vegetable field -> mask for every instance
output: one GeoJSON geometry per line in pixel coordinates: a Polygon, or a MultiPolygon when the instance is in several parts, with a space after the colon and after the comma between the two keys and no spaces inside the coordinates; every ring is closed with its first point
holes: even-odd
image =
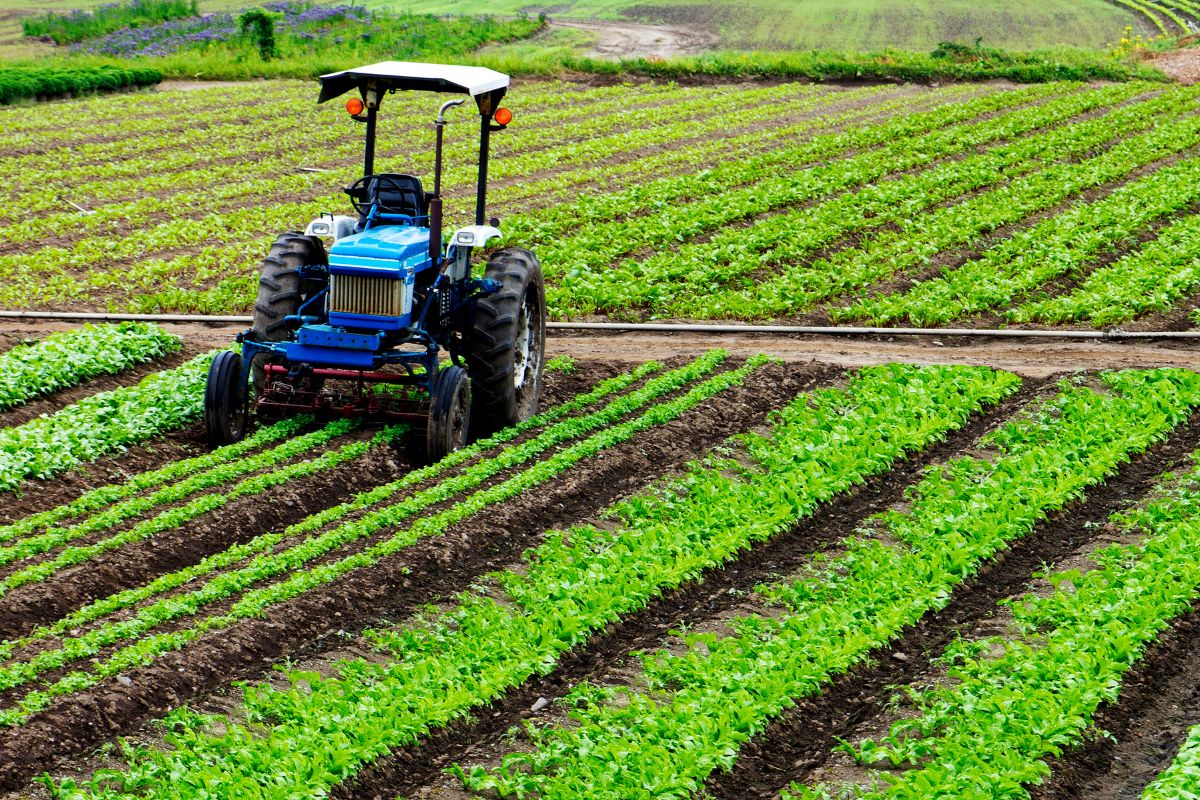
{"type": "Polygon", "coordinates": [[[1131,369],[1036,378],[983,366],[882,365],[850,370],[719,351],[632,364],[556,358],[539,415],[418,470],[407,459],[404,428],[297,417],[259,427],[241,443],[212,450],[200,446],[201,377],[213,353],[182,351],[176,337],[151,325],[72,329],[0,352],[14,386],[0,429],[0,789],[19,795],[89,798],[315,797],[776,798],[973,796],[1003,786],[1009,797],[1178,797],[1195,787],[1200,578],[1200,373],[1181,369],[1131,369]],[[41,416],[15,416],[29,403],[44,403],[41,416]]]}
{"type": "MultiPolygon", "coordinates": [[[[553,318],[782,320],[821,324],[1188,328],[1200,303],[1200,121],[1195,112],[1199,89],[1143,83],[1091,86],[1080,84],[831,87],[793,84],[682,87],[657,84],[597,86],[529,81],[513,89],[514,124],[496,138],[490,210],[502,217],[506,240],[536,248],[547,276],[553,318]]],[[[299,228],[322,211],[346,212],[344,187],[360,167],[361,133],[339,108],[316,105],[312,85],[262,81],[224,89],[104,97],[61,106],[0,109],[0,191],[6,200],[0,222],[0,307],[240,313],[250,308],[262,257],[275,232],[299,228]]],[[[380,168],[429,175],[431,103],[392,96],[380,134],[380,168]]],[[[465,211],[472,189],[471,128],[460,121],[448,128],[448,210],[465,211]]]]}

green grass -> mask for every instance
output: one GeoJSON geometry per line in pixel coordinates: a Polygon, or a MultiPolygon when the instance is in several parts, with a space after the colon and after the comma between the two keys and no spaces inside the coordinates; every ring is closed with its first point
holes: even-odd
{"type": "Polygon", "coordinates": [[[531,4],[526,0],[367,0],[368,6],[429,13],[535,13],[544,10],[553,17],[588,17],[635,20],[650,23],[690,23],[719,31],[726,47],[741,49],[806,49],[877,50],[889,48],[929,51],[942,41],[973,41],[980,36],[987,45],[1022,50],[1039,49],[1063,45],[1100,48],[1118,41],[1125,26],[1135,24],[1136,15],[1102,0],[1009,0],[981,3],[971,0],[750,0],[735,2],[731,0],[580,0],[564,3],[531,4]]]}

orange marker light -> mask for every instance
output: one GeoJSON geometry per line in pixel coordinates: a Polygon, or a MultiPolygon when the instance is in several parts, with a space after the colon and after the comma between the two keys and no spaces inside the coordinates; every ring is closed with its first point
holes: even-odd
{"type": "Polygon", "coordinates": [[[364,109],[364,104],[362,100],[358,98],[351,98],[346,103],[346,111],[352,116],[358,116],[364,109]]]}
{"type": "Polygon", "coordinates": [[[495,113],[494,120],[501,125],[508,125],[512,120],[513,114],[508,108],[500,107],[495,113]]]}

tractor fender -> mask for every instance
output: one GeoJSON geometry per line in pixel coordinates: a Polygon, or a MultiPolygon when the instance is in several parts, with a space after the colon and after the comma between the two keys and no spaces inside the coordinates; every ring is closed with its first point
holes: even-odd
{"type": "Polygon", "coordinates": [[[476,248],[485,246],[490,239],[502,237],[502,232],[496,227],[485,225],[471,225],[457,229],[451,238],[450,245],[458,247],[469,247],[476,248]]]}
{"type": "Polygon", "coordinates": [[[305,231],[305,236],[316,236],[331,239],[335,241],[353,234],[358,224],[358,217],[343,215],[332,215],[326,214],[311,221],[305,231]]]}
{"type": "Polygon", "coordinates": [[[485,246],[490,239],[503,237],[502,232],[494,226],[482,225],[471,225],[460,228],[454,232],[446,249],[446,260],[451,264],[446,275],[451,281],[456,282],[465,280],[468,273],[468,260],[472,249],[485,246]]]}

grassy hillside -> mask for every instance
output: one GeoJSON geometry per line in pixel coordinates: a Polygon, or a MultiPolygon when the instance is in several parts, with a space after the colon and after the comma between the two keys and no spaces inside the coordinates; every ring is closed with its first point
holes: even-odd
{"type": "Polygon", "coordinates": [[[394,9],[434,13],[535,13],[543,10],[554,16],[634,19],[642,22],[699,24],[719,31],[729,47],[876,50],[890,47],[928,51],[945,40],[971,41],[981,36],[986,44],[1013,49],[1035,49],[1062,44],[1096,48],[1117,41],[1123,28],[1136,22],[1133,14],[1103,0],[995,0],[986,4],[970,0],[737,0],[647,0],[576,0],[530,4],[529,0],[369,0],[394,9]]]}

